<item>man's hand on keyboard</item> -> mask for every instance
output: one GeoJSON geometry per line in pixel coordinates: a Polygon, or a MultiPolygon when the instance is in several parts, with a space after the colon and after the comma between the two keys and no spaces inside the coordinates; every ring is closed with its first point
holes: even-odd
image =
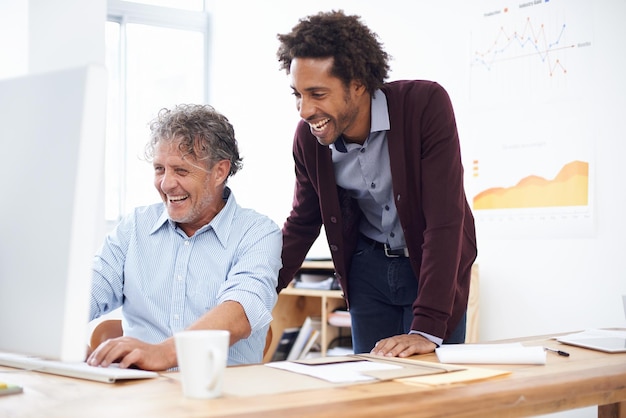
{"type": "Polygon", "coordinates": [[[159,344],[148,344],[137,339],[129,337],[120,337],[107,340],[98,346],[87,358],[87,363],[92,366],[108,367],[110,364],[119,362],[119,368],[126,368],[135,366],[141,369],[157,371],[166,370],[176,366],[176,355],[173,337],[159,344]]]}

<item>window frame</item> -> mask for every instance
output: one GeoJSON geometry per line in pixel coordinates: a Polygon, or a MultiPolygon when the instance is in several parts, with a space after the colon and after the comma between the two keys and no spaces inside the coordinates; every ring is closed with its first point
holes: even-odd
{"type": "MultiPolygon", "coordinates": [[[[203,11],[195,11],[143,4],[120,0],[108,0],[106,22],[114,22],[120,24],[120,41],[119,72],[120,82],[118,94],[119,98],[119,112],[116,116],[120,127],[120,149],[116,150],[118,155],[124,162],[121,173],[118,178],[119,194],[118,198],[117,219],[105,219],[107,231],[117,224],[123,215],[126,204],[126,151],[128,143],[126,113],[127,115],[127,79],[126,24],[135,24],[198,32],[202,33],[204,45],[203,51],[204,77],[204,86],[202,94],[204,102],[208,104],[209,92],[210,16],[206,9],[206,1],[203,11]]],[[[112,88],[117,86],[108,86],[112,88]]]]}

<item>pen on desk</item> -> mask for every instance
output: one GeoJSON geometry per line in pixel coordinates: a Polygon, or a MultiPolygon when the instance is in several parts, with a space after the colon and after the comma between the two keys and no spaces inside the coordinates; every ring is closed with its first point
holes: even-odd
{"type": "Polygon", "coordinates": [[[567,357],[571,355],[569,353],[564,351],[551,348],[547,347],[544,347],[545,350],[550,351],[556,353],[561,356],[567,357]]]}

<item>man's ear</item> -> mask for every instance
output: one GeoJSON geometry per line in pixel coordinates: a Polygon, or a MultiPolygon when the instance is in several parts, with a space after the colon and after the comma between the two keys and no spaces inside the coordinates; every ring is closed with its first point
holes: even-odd
{"type": "Polygon", "coordinates": [[[355,95],[362,95],[367,92],[367,90],[365,84],[360,80],[355,79],[351,81],[350,86],[355,95]]]}
{"type": "Polygon", "coordinates": [[[211,172],[211,173],[218,184],[224,184],[230,173],[231,164],[230,160],[225,159],[219,161],[215,163],[211,172]]]}

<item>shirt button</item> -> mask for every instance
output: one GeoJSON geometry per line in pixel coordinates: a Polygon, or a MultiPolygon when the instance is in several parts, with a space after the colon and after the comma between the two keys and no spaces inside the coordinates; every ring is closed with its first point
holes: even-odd
{"type": "Polygon", "coordinates": [[[390,235],[391,238],[394,238],[395,237],[395,233],[393,232],[391,232],[390,235]]]}
{"type": "Polygon", "coordinates": [[[337,218],[333,216],[330,218],[331,223],[337,223],[337,218]]]}
{"type": "Polygon", "coordinates": [[[372,182],[370,186],[373,190],[376,186],[374,182],[372,182]]]}
{"type": "Polygon", "coordinates": [[[178,275],[177,278],[178,281],[182,281],[183,279],[182,275],[178,275]]]}
{"type": "Polygon", "coordinates": [[[360,151],[362,153],[364,153],[366,149],[365,148],[361,148],[360,151]]]}
{"type": "Polygon", "coordinates": [[[384,209],[387,211],[391,210],[390,209],[389,205],[385,205],[384,209]]]}
{"type": "Polygon", "coordinates": [[[338,246],[336,245],[331,245],[330,248],[332,251],[336,251],[338,250],[338,246]]]}
{"type": "Polygon", "coordinates": [[[189,241],[185,241],[184,244],[186,246],[190,245],[189,244],[189,241]]]}
{"type": "Polygon", "coordinates": [[[179,320],[179,315],[178,314],[174,314],[173,316],[174,320],[179,320]]]}

